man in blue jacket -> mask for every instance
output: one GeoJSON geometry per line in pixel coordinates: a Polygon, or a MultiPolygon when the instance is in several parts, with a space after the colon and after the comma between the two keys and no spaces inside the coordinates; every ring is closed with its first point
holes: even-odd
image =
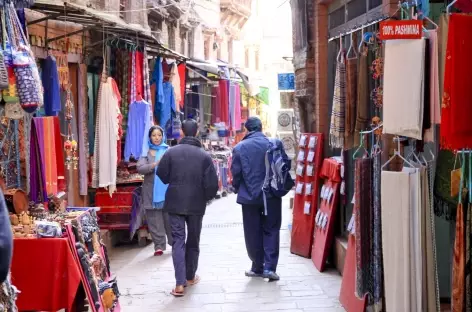
{"type": "Polygon", "coordinates": [[[265,156],[269,146],[269,140],[262,132],[262,121],[256,117],[249,117],[244,127],[248,132],[244,138],[234,149],[231,170],[233,178],[233,186],[238,195],[237,203],[242,205],[244,232],[247,251],[252,264],[251,269],[245,273],[247,277],[263,277],[272,280],[280,280],[276,272],[279,255],[281,221],[282,217],[281,206],[281,198],[267,195],[267,213],[265,213],[262,189],[266,174],[265,156]]]}
{"type": "Polygon", "coordinates": [[[0,190],[0,284],[6,280],[10,267],[12,257],[13,241],[12,232],[9,218],[9,214],[5,202],[4,197],[2,192],[0,190]]]}

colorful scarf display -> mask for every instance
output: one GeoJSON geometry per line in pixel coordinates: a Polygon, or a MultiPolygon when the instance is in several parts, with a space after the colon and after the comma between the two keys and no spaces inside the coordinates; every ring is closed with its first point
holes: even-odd
{"type": "Polygon", "coordinates": [[[36,203],[43,203],[47,201],[48,197],[46,189],[45,157],[44,144],[43,118],[33,118],[32,122],[31,131],[30,158],[31,156],[30,165],[30,192],[29,196],[30,200],[36,203]]]}
{"type": "Polygon", "coordinates": [[[331,147],[336,148],[344,148],[345,122],[346,98],[346,66],[344,56],[342,56],[342,60],[337,61],[334,86],[334,90],[332,110],[331,116],[330,131],[329,143],[331,147]]]}
{"type": "Polygon", "coordinates": [[[354,139],[354,145],[357,146],[360,144],[360,131],[366,130],[369,124],[370,120],[370,110],[369,105],[370,101],[369,86],[369,72],[368,57],[367,48],[359,55],[358,66],[357,95],[356,112],[355,132],[354,139]]]}

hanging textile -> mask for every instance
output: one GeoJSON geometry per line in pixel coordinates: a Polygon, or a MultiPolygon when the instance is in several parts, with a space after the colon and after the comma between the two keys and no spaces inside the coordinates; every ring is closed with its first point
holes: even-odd
{"type": "Polygon", "coordinates": [[[356,118],[355,126],[354,145],[356,146],[360,145],[360,136],[359,132],[364,130],[368,127],[370,120],[370,110],[369,77],[368,52],[367,48],[365,48],[359,55],[358,75],[357,86],[356,118]]]}
{"type": "Polygon", "coordinates": [[[444,13],[440,15],[438,33],[438,41],[439,39],[438,47],[438,51],[439,65],[438,69],[439,73],[438,72],[439,80],[439,86],[440,102],[442,102],[443,93],[444,89],[444,78],[446,59],[446,54],[448,38],[449,24],[449,14],[444,13]]]}
{"type": "Polygon", "coordinates": [[[121,101],[122,101],[118,86],[116,83],[116,81],[112,80],[112,85],[114,96],[116,97],[117,101],[117,105],[116,109],[117,113],[118,131],[117,146],[117,165],[121,162],[122,158],[122,148],[121,139],[123,135],[122,127],[122,123],[123,117],[120,110],[121,101]]]}
{"type": "Polygon", "coordinates": [[[427,94],[427,90],[430,90],[429,95],[430,113],[430,119],[431,127],[427,128],[424,134],[424,142],[434,142],[435,130],[435,125],[440,123],[441,115],[440,117],[441,108],[441,104],[439,94],[439,74],[438,43],[438,34],[437,30],[431,30],[427,33],[429,37],[430,68],[429,73],[429,88],[425,86],[425,95],[427,94]]]}
{"type": "Polygon", "coordinates": [[[178,71],[178,67],[176,63],[173,63],[171,66],[169,81],[172,85],[174,90],[174,96],[176,105],[175,106],[175,110],[180,113],[180,108],[182,100],[181,86],[179,73],[178,71]]]}
{"type": "Polygon", "coordinates": [[[43,145],[45,139],[43,129],[43,118],[33,118],[32,121],[31,132],[30,155],[30,190],[29,199],[35,203],[45,203],[48,199],[48,195],[46,190],[45,159],[44,155],[45,153],[43,145]]]}
{"type": "Polygon", "coordinates": [[[78,95],[78,130],[79,134],[78,138],[79,152],[79,194],[85,197],[88,193],[88,180],[87,175],[88,167],[89,151],[88,128],[87,129],[88,118],[87,103],[88,105],[87,96],[87,65],[83,63],[79,64],[78,95]]]}
{"type": "Polygon", "coordinates": [[[363,298],[365,294],[371,294],[372,290],[369,281],[371,272],[372,236],[372,161],[369,157],[362,159],[356,159],[355,164],[355,201],[354,205],[355,217],[356,254],[356,294],[358,298],[363,298]]]}
{"type": "Polygon", "coordinates": [[[123,67],[121,68],[122,72],[121,88],[120,88],[122,96],[121,106],[121,110],[123,118],[122,122],[123,136],[126,136],[127,126],[128,108],[130,103],[129,96],[128,97],[129,91],[129,85],[128,85],[130,77],[129,73],[130,71],[130,54],[127,52],[120,52],[121,55],[123,67]]]}
{"type": "Polygon", "coordinates": [[[229,121],[230,123],[229,116],[229,81],[227,80],[219,80],[220,96],[219,107],[219,111],[220,115],[217,115],[217,120],[219,116],[220,122],[224,122],[227,127],[229,126],[229,121]]]}
{"type": "Polygon", "coordinates": [[[175,114],[175,104],[176,106],[174,95],[175,94],[173,88],[172,84],[169,82],[164,82],[163,87],[164,101],[159,113],[160,117],[160,121],[159,125],[165,129],[167,129],[167,126],[169,122],[172,118],[172,113],[174,112],[175,114]]]}
{"type": "Polygon", "coordinates": [[[372,293],[373,312],[379,312],[383,311],[383,298],[384,294],[383,289],[383,269],[382,246],[382,230],[381,187],[381,154],[379,153],[373,157],[373,181],[372,190],[373,194],[372,229],[372,277],[371,284],[373,288],[372,293]]]}
{"type": "Polygon", "coordinates": [[[180,82],[181,102],[178,104],[180,104],[180,108],[181,110],[184,106],[184,104],[186,85],[186,67],[185,63],[182,63],[178,65],[178,71],[180,82]]]}
{"type": "Polygon", "coordinates": [[[358,61],[356,57],[355,59],[347,59],[346,64],[346,100],[345,129],[345,133],[344,144],[346,149],[350,149],[354,147],[354,140],[356,117],[357,88],[357,65],[358,61]]]}
{"type": "Polygon", "coordinates": [[[134,51],[135,63],[135,84],[132,86],[136,88],[135,92],[136,92],[134,96],[139,96],[144,99],[144,77],[143,75],[144,71],[143,66],[144,68],[144,56],[143,52],[137,52],[139,51],[135,52],[134,51]]]}
{"type": "Polygon", "coordinates": [[[57,116],[57,115],[61,109],[61,104],[60,91],[59,78],[57,66],[55,57],[49,55],[45,60],[42,69],[42,81],[44,92],[44,106],[45,112],[47,116],[57,116]]]}
{"type": "Polygon", "coordinates": [[[57,171],[57,163],[55,140],[54,133],[54,121],[52,117],[44,117],[42,121],[44,126],[42,127],[44,140],[44,164],[46,180],[46,189],[48,194],[53,194],[53,195],[58,193],[57,188],[57,182],[58,178],[57,171]]]}
{"type": "Polygon", "coordinates": [[[241,95],[240,86],[241,85],[237,84],[235,86],[235,97],[234,118],[234,130],[239,131],[241,130],[241,123],[242,125],[241,118],[241,95]]]}
{"type": "Polygon", "coordinates": [[[462,203],[459,203],[457,208],[456,225],[454,247],[452,265],[452,292],[451,296],[452,312],[461,312],[465,311],[465,275],[466,265],[465,261],[466,257],[465,244],[465,231],[464,227],[465,223],[464,214],[464,207],[462,203]]]}
{"type": "Polygon", "coordinates": [[[55,148],[56,161],[55,163],[57,167],[57,186],[58,192],[62,191],[66,191],[67,187],[66,185],[65,172],[65,164],[64,151],[62,142],[62,138],[60,130],[60,121],[58,117],[53,117],[53,125],[55,148]]]}
{"type": "MultiPolygon", "coordinates": [[[[157,57],[152,76],[151,83],[156,85],[154,109],[154,116],[155,120],[160,121],[161,119],[160,113],[163,105],[164,105],[164,97],[163,80],[164,76],[162,64],[162,59],[159,57],[157,57]]],[[[163,125],[160,123],[158,124],[165,127],[165,124],[163,125]]]]}
{"type": "Polygon", "coordinates": [[[212,110],[211,123],[214,124],[219,120],[218,116],[220,115],[220,91],[219,86],[213,86],[211,92],[212,96],[211,101],[212,101],[211,106],[212,104],[212,110]]]}
{"type": "Polygon", "coordinates": [[[410,253],[410,245],[411,233],[409,220],[410,216],[411,203],[410,198],[410,174],[405,172],[393,172],[381,171],[381,192],[382,196],[381,201],[382,212],[381,216],[382,220],[388,220],[388,222],[382,222],[382,243],[385,291],[385,303],[386,311],[396,311],[411,312],[410,297],[413,291],[411,287],[410,282],[413,277],[410,270],[411,266],[412,256],[410,253]]]}
{"type": "Polygon", "coordinates": [[[444,81],[444,92],[442,102],[441,129],[440,133],[441,137],[441,144],[445,147],[454,150],[472,147],[472,124],[469,116],[472,115],[472,87],[472,75],[469,74],[472,67],[472,58],[471,60],[468,53],[472,48],[472,33],[467,31],[462,31],[465,29],[472,29],[472,16],[459,14],[452,14],[449,18],[449,33],[448,37],[446,63],[444,81]]]}
{"type": "Polygon", "coordinates": [[[431,61],[430,44],[429,39],[425,39],[425,47],[424,68],[423,66],[424,73],[424,77],[423,86],[424,90],[423,95],[423,113],[422,134],[428,129],[432,128],[431,115],[431,91],[430,93],[431,87],[431,61]]]}
{"type": "Polygon", "coordinates": [[[131,155],[136,159],[142,156],[142,155],[147,155],[147,149],[145,154],[144,153],[143,148],[144,142],[147,146],[148,134],[149,128],[151,127],[150,122],[150,104],[144,101],[136,101],[131,104],[129,108],[129,112],[128,119],[129,127],[126,135],[124,157],[125,162],[129,162],[131,155]]]}
{"type": "Polygon", "coordinates": [[[458,204],[457,197],[452,197],[450,192],[451,188],[451,171],[458,168],[455,165],[456,156],[450,150],[439,150],[436,163],[436,167],[434,181],[434,212],[439,217],[443,217],[447,220],[454,220],[456,215],[456,209],[458,204]]]}
{"type": "Polygon", "coordinates": [[[97,115],[97,122],[98,128],[96,134],[96,149],[93,155],[98,155],[98,187],[109,188],[109,195],[113,194],[116,188],[117,166],[117,153],[118,127],[118,117],[119,113],[118,106],[118,99],[114,91],[113,86],[114,83],[112,78],[108,77],[106,81],[102,83],[101,89],[99,94],[100,100],[100,106],[97,115]]]}
{"type": "Polygon", "coordinates": [[[333,102],[332,107],[330,129],[330,134],[329,143],[331,147],[336,148],[344,148],[345,122],[346,98],[346,66],[345,62],[344,55],[341,55],[341,59],[337,61],[334,88],[333,102]]]}
{"type": "Polygon", "coordinates": [[[410,137],[420,140],[422,139],[424,92],[425,40],[390,40],[386,42],[385,47],[383,105],[383,125],[384,133],[410,137]]]}

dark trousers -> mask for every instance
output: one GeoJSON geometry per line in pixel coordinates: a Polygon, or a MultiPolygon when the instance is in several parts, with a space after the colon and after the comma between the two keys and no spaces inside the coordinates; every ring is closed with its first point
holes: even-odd
{"type": "Polygon", "coordinates": [[[264,215],[264,205],[242,205],[244,230],[245,241],[248,255],[252,262],[252,271],[261,274],[263,270],[276,271],[279,257],[281,220],[282,220],[281,202],[281,198],[272,198],[267,200],[267,216],[264,215]]]}
{"type": "Polygon", "coordinates": [[[173,241],[172,246],[173,247],[172,254],[175,273],[176,283],[177,286],[185,285],[187,280],[193,280],[198,267],[198,262],[200,250],[199,245],[202,226],[202,222],[203,216],[190,216],[173,214],[169,214],[169,219],[173,241]],[[188,230],[188,234],[186,237],[186,225],[188,230]]]}

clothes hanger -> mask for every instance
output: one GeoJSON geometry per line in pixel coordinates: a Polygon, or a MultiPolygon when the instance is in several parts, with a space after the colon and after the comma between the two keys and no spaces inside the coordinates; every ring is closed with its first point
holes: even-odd
{"type": "Polygon", "coordinates": [[[336,59],[338,63],[339,62],[340,62],[342,57],[343,47],[342,36],[340,36],[339,40],[340,44],[340,48],[336,59]]]}
{"type": "Polygon", "coordinates": [[[394,150],[394,154],[392,156],[381,168],[382,171],[395,157],[397,157],[401,158],[404,162],[405,163],[409,165],[410,167],[415,168],[410,162],[401,155],[400,150],[400,138],[397,136],[393,139],[397,141],[397,149],[394,150]]]}
{"type": "Polygon", "coordinates": [[[358,48],[358,53],[362,53],[362,48],[364,41],[364,28],[362,28],[361,33],[361,38],[358,48]]]}
{"type": "Polygon", "coordinates": [[[346,55],[347,60],[348,59],[356,59],[358,58],[358,54],[355,48],[353,48],[353,32],[351,32],[350,35],[350,45],[346,55]],[[354,55],[354,57],[350,58],[349,56],[351,51],[353,51],[354,55]]]}
{"type": "Polygon", "coordinates": [[[452,6],[459,0],[455,0],[451,2],[446,8],[446,12],[447,14],[451,14],[450,9],[451,11],[452,6]]]}
{"type": "Polygon", "coordinates": [[[364,145],[364,134],[362,133],[360,133],[360,144],[358,148],[356,150],[353,155],[353,160],[354,160],[361,157],[358,157],[358,153],[359,153],[361,149],[364,149],[365,153],[368,154],[368,152],[364,145]]]}

